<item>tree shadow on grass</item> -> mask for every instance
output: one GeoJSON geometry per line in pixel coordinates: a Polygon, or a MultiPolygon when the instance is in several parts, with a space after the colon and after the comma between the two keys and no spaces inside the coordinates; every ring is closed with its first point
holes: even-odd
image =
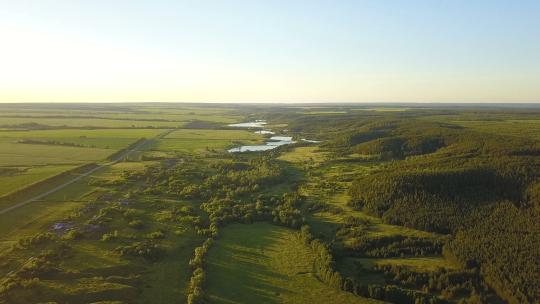
{"type": "MultiPolygon", "coordinates": [[[[243,225],[243,229],[256,228],[249,232],[239,232],[235,227],[233,231],[228,231],[223,238],[229,237],[226,244],[216,244],[211,250],[208,262],[208,284],[211,303],[280,303],[280,294],[292,292],[280,287],[288,280],[287,276],[276,271],[271,268],[270,246],[277,240],[272,228],[265,227],[261,229],[259,225],[243,225]]],[[[277,229],[284,229],[266,224],[264,224],[277,229]]]]}

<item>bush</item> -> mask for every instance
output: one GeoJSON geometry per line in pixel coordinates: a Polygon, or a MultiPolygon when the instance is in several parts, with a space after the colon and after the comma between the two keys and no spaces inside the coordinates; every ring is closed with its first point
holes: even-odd
{"type": "Polygon", "coordinates": [[[144,225],[142,221],[140,220],[133,220],[129,222],[128,225],[129,226],[136,229],[141,229],[144,225]]]}

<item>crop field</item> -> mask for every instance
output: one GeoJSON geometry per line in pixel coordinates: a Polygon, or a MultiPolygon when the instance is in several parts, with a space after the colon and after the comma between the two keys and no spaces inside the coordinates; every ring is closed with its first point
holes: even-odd
{"type": "MultiPolygon", "coordinates": [[[[60,129],[58,130],[48,130],[8,131],[0,132],[0,140],[8,140],[15,143],[34,142],[44,145],[67,145],[72,144],[80,147],[118,150],[126,147],[138,139],[143,138],[153,138],[164,130],[146,129],[109,129],[105,130],[99,129],[95,130],[79,129],[60,129]]],[[[22,150],[25,146],[20,146],[22,150]]]]}
{"type": "Polygon", "coordinates": [[[126,147],[141,138],[153,138],[163,130],[147,129],[80,130],[70,129],[54,130],[3,131],[0,131],[0,196],[13,192],[39,181],[46,179],[83,164],[102,161],[117,151],[126,147]]]}
{"type": "Polygon", "coordinates": [[[64,109],[52,106],[44,107],[19,108],[7,106],[0,116],[0,128],[13,128],[17,127],[22,129],[33,128],[38,125],[56,128],[152,128],[179,128],[192,121],[200,121],[221,124],[235,123],[243,117],[232,112],[231,108],[206,108],[190,107],[174,108],[156,105],[151,107],[102,107],[78,108],[64,109]]]}
{"type": "Polygon", "coordinates": [[[172,128],[181,127],[186,123],[181,121],[170,121],[134,120],[95,118],[78,118],[74,117],[56,118],[45,118],[39,117],[35,118],[21,117],[0,117],[0,126],[20,126],[20,128],[24,128],[28,125],[37,124],[52,127],[62,127],[85,128],[172,128]]]}
{"type": "Polygon", "coordinates": [[[28,144],[17,143],[10,140],[2,139],[0,142],[0,166],[29,166],[77,164],[95,161],[103,159],[114,152],[114,150],[99,148],[93,148],[77,147],[56,145],[28,144]]]}

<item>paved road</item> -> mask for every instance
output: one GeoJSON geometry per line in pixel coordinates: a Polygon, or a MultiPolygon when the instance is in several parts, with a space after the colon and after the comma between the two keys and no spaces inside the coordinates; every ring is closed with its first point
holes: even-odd
{"type": "Polygon", "coordinates": [[[145,145],[149,140],[143,141],[114,160],[108,163],[103,164],[84,173],[80,175],[75,177],[72,179],[41,194],[14,205],[1,210],[0,211],[0,215],[4,214],[8,212],[21,207],[28,204],[41,199],[62,189],[79,180],[90,175],[98,170],[103,168],[117,163],[121,161],[131,153],[135,151],[145,145]]]}

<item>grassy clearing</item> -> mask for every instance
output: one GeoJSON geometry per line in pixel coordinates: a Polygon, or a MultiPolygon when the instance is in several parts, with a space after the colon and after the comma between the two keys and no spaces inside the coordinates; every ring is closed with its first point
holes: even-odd
{"type": "Polygon", "coordinates": [[[214,245],[209,252],[208,259],[208,293],[212,303],[363,303],[376,303],[378,302],[361,298],[348,293],[331,288],[319,281],[313,272],[313,254],[304,244],[299,241],[292,230],[266,223],[257,223],[250,225],[234,224],[223,229],[223,235],[214,245]]]}
{"type": "Polygon", "coordinates": [[[242,130],[216,130],[194,129],[178,129],[168,134],[164,139],[188,139],[211,140],[221,140],[225,139],[230,140],[256,140],[260,139],[260,135],[258,135],[250,131],[242,130]]]}
{"type": "Polygon", "coordinates": [[[319,151],[319,148],[316,146],[309,146],[305,147],[300,147],[296,148],[289,152],[284,153],[277,158],[291,163],[306,163],[311,164],[309,163],[317,164],[322,162],[328,158],[328,153],[319,151]]]}
{"type": "Polygon", "coordinates": [[[261,141],[262,137],[249,131],[241,130],[214,130],[192,129],[179,129],[169,134],[164,138],[156,141],[148,148],[149,150],[170,151],[192,152],[210,149],[224,149],[230,146],[248,143],[257,143],[261,141]]]}

